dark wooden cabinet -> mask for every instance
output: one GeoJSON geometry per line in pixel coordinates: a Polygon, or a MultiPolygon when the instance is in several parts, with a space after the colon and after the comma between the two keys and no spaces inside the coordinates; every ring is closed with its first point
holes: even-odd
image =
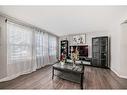
{"type": "Polygon", "coordinates": [[[62,53],[66,56],[64,57],[68,57],[68,40],[62,40],[61,43],[61,55],[62,53]]]}
{"type": "Polygon", "coordinates": [[[98,37],[92,38],[92,64],[93,66],[104,67],[108,67],[109,69],[109,38],[106,36],[102,36],[104,37],[98,37]]]}

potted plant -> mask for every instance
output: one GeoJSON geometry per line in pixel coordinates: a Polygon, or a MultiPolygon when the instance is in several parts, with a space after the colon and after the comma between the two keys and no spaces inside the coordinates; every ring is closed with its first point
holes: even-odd
{"type": "Polygon", "coordinates": [[[78,60],[79,53],[77,49],[77,47],[72,53],[73,66],[75,67],[76,65],[76,60],[78,60]]]}

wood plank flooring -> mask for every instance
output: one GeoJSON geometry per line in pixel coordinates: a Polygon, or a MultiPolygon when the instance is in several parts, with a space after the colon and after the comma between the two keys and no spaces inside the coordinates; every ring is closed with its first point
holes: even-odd
{"type": "MultiPolygon", "coordinates": [[[[52,68],[51,66],[47,66],[37,70],[37,71],[30,74],[23,75],[18,77],[17,78],[10,81],[5,82],[1,82],[0,85],[0,89],[80,89],[80,85],[72,82],[61,79],[55,76],[53,80],[52,81],[51,75],[52,77],[52,68]]],[[[89,66],[85,66],[84,73],[84,84],[83,82],[84,89],[127,89],[127,80],[125,79],[120,78],[114,74],[111,70],[107,69],[93,67],[89,66]]]]}

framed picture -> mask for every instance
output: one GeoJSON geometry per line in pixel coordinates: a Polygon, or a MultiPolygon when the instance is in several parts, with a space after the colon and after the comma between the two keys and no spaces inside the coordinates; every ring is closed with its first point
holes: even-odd
{"type": "Polygon", "coordinates": [[[85,44],[85,34],[83,35],[79,35],[73,36],[73,44],[76,44],[74,45],[79,44],[85,44]]]}

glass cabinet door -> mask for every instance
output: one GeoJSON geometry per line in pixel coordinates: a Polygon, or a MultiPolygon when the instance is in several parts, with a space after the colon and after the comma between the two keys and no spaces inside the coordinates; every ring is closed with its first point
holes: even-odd
{"type": "Polygon", "coordinates": [[[107,45],[104,46],[104,45],[100,47],[101,51],[101,52],[106,53],[107,51],[107,45]]]}
{"type": "Polygon", "coordinates": [[[97,46],[93,46],[93,53],[98,52],[100,52],[100,49],[99,48],[101,47],[97,46]]]}
{"type": "Polygon", "coordinates": [[[94,38],[93,41],[93,45],[99,45],[99,39],[98,38],[94,38]]]}
{"type": "Polygon", "coordinates": [[[100,52],[97,52],[93,53],[93,58],[95,59],[99,59],[100,54],[98,53],[100,52]]]}
{"type": "Polygon", "coordinates": [[[107,67],[108,63],[108,37],[106,36],[102,36],[104,37],[98,37],[92,38],[92,64],[95,66],[103,67],[107,67]]]}
{"type": "Polygon", "coordinates": [[[104,44],[104,46],[107,45],[108,40],[107,37],[103,37],[105,38],[100,38],[100,43],[102,47],[104,44]]]}

